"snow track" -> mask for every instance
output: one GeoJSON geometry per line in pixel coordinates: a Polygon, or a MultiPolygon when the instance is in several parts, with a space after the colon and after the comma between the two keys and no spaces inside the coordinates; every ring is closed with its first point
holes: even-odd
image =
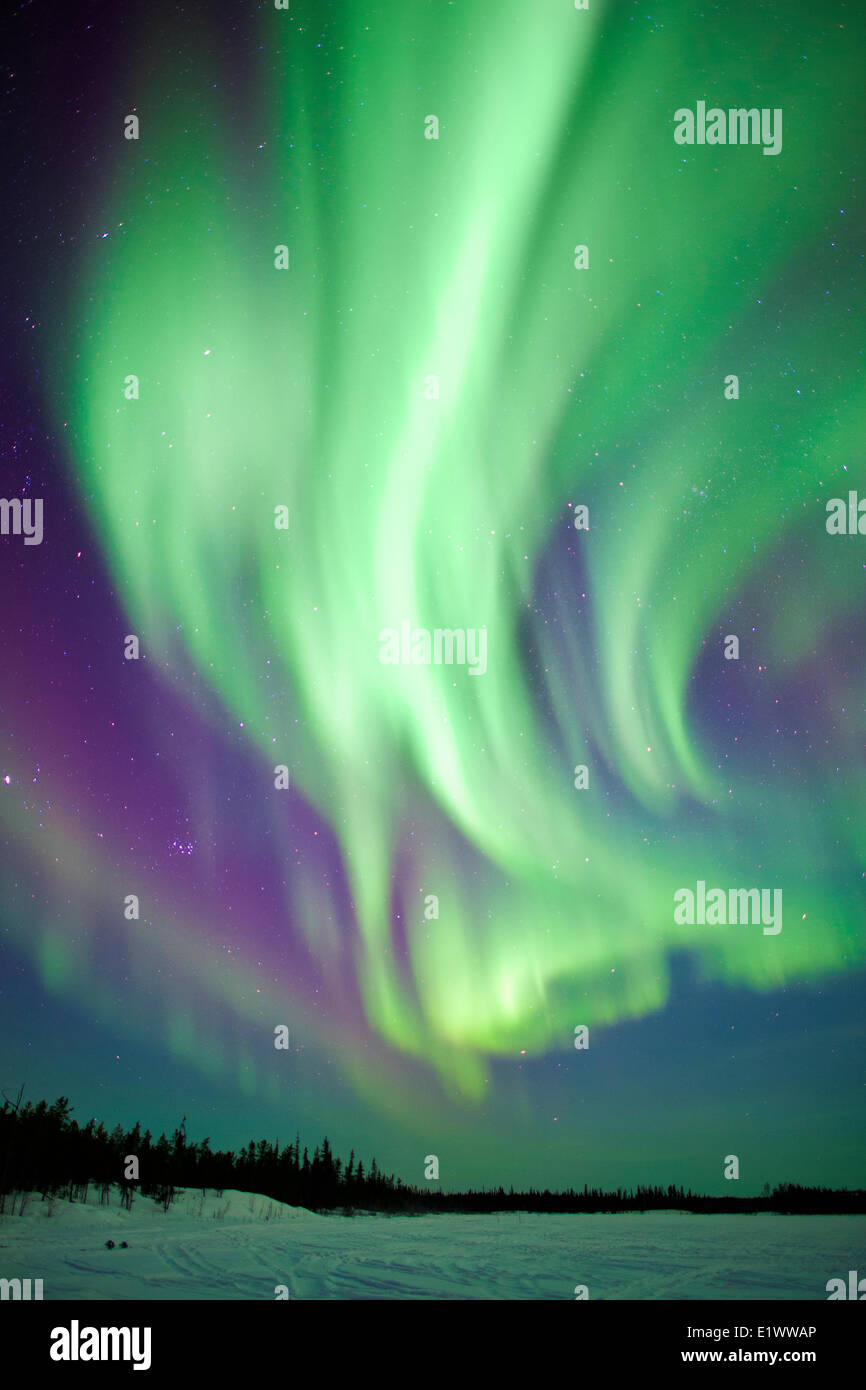
{"type": "Polygon", "coordinates": [[[131,1212],[123,1211],[114,1192],[107,1207],[92,1194],[86,1205],[32,1197],[23,1215],[0,1217],[0,1278],[43,1278],[45,1300],[274,1300],[276,1286],[286,1285],[292,1299],[571,1300],[576,1285],[587,1284],[590,1298],[657,1300],[746,1299],[826,1300],[826,1280],[866,1266],[866,1217],[794,1217],[767,1215],[689,1215],[677,1212],[599,1215],[379,1216],[321,1216],[245,1193],[206,1194],[187,1190],[166,1213],[149,1199],[137,1198],[131,1212]]]}

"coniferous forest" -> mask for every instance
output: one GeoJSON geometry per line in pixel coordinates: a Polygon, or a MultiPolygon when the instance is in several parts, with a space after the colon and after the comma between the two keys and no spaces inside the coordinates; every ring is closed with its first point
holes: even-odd
{"type": "Polygon", "coordinates": [[[367,1166],[351,1152],[347,1162],[334,1154],[327,1136],[310,1152],[298,1136],[286,1146],[267,1140],[252,1140],[238,1152],[211,1150],[209,1138],[191,1141],[184,1118],[170,1137],[163,1133],[156,1138],[138,1122],[128,1131],[118,1124],[110,1131],[94,1118],[79,1126],[68,1099],[22,1103],[20,1092],[15,1104],[6,1099],[0,1111],[0,1215],[14,1213],[16,1193],[28,1192],[83,1202],[94,1188],[107,1200],[110,1188],[119,1188],[123,1205],[130,1209],[137,1194],[157,1200],[168,1210],[178,1190],[191,1188],[246,1191],[319,1212],[351,1213],[362,1210],[405,1215],[444,1212],[483,1213],[506,1211],[562,1213],[668,1210],[677,1209],[696,1213],[771,1212],[793,1214],[849,1214],[866,1212],[866,1191],[810,1187],[784,1182],[753,1197],[707,1196],[676,1186],[645,1186],[609,1191],[585,1186],[562,1191],[498,1189],[445,1192],[438,1188],[411,1186],[382,1172],[373,1157],[367,1166]],[[130,1156],[138,1159],[139,1181],[131,1181],[124,1176],[130,1156]]]}

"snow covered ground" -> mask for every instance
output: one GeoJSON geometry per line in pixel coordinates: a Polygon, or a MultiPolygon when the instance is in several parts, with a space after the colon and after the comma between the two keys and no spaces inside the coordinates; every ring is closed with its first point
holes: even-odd
{"type": "Polygon", "coordinates": [[[166,1213],[154,1201],[137,1197],[130,1213],[122,1210],[115,1190],[107,1207],[92,1192],[86,1205],[31,1196],[21,1214],[0,1216],[0,1278],[42,1278],[44,1299],[120,1300],[274,1299],[276,1286],[285,1284],[292,1299],[574,1299],[575,1285],[587,1285],[590,1299],[766,1299],[827,1300],[826,1281],[856,1268],[866,1275],[866,1217],[800,1217],[763,1214],[706,1216],[669,1212],[634,1214],[383,1217],[374,1215],[322,1216],[245,1193],[227,1190],[222,1197],[188,1189],[166,1213]]]}

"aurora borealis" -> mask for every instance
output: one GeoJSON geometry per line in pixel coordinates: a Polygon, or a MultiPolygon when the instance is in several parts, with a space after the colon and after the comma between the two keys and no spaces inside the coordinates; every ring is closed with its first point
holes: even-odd
{"type": "Polygon", "coordinates": [[[723,1154],[740,1154],[744,1192],[779,1179],[862,1185],[866,713],[863,652],[866,537],[827,534],[826,502],[866,483],[863,461],[862,17],[845,4],[695,7],[552,3],[294,3],[289,10],[111,15],[104,5],[61,19],[38,66],[33,36],[19,35],[36,155],[18,155],[28,197],[6,214],[25,241],[13,282],[2,494],[44,497],[43,545],[4,536],[0,905],[4,1076],[115,1118],[178,1119],[226,1143],[247,1130],[325,1132],[417,1182],[425,1153],[439,1153],[444,1183],[683,1181],[720,1191],[723,1154]],[[677,145],[673,112],[699,100],[785,111],[782,151],[677,145]],[[784,930],[677,924],[673,893],[698,881],[783,891],[784,930]],[[486,632],[486,669],[381,663],[379,633],[402,625],[486,632]],[[288,1055],[272,1047],[277,1024],[291,1029],[288,1055]],[[126,635],[139,636],[141,660],[123,660],[126,635]],[[140,898],[140,919],[124,919],[126,895],[140,898]],[[724,659],[726,635],[739,636],[739,660],[724,659]],[[574,529],[575,506],[589,507],[589,530],[574,529]]]}

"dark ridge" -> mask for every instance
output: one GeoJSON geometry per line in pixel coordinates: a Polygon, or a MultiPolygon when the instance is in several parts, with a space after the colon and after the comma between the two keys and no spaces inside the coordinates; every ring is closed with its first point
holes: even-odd
{"type": "Polygon", "coordinates": [[[120,1188],[123,1205],[130,1209],[136,1193],[157,1199],[168,1209],[178,1188],[237,1189],[319,1212],[378,1211],[403,1214],[525,1212],[562,1213],[679,1210],[697,1213],[758,1211],[792,1214],[866,1214],[866,1191],[809,1187],[784,1182],[756,1197],[709,1197],[675,1186],[646,1186],[610,1191],[586,1187],[563,1191],[498,1189],[451,1192],[413,1187],[380,1171],[374,1157],[367,1170],[352,1151],[347,1164],[333,1154],[326,1136],[310,1155],[298,1137],[286,1147],[266,1140],[252,1141],[237,1153],[211,1150],[208,1137],[195,1144],[188,1139],[185,1116],[170,1139],[162,1133],[156,1141],[138,1122],[127,1132],[119,1124],[110,1132],[93,1118],[81,1127],[72,1117],[68,1098],[21,1105],[21,1092],[14,1104],[6,1100],[0,1112],[0,1214],[6,1213],[9,1196],[25,1190],[82,1202],[93,1184],[106,1202],[111,1186],[120,1188]],[[130,1156],[138,1159],[139,1181],[124,1176],[130,1156]]]}

